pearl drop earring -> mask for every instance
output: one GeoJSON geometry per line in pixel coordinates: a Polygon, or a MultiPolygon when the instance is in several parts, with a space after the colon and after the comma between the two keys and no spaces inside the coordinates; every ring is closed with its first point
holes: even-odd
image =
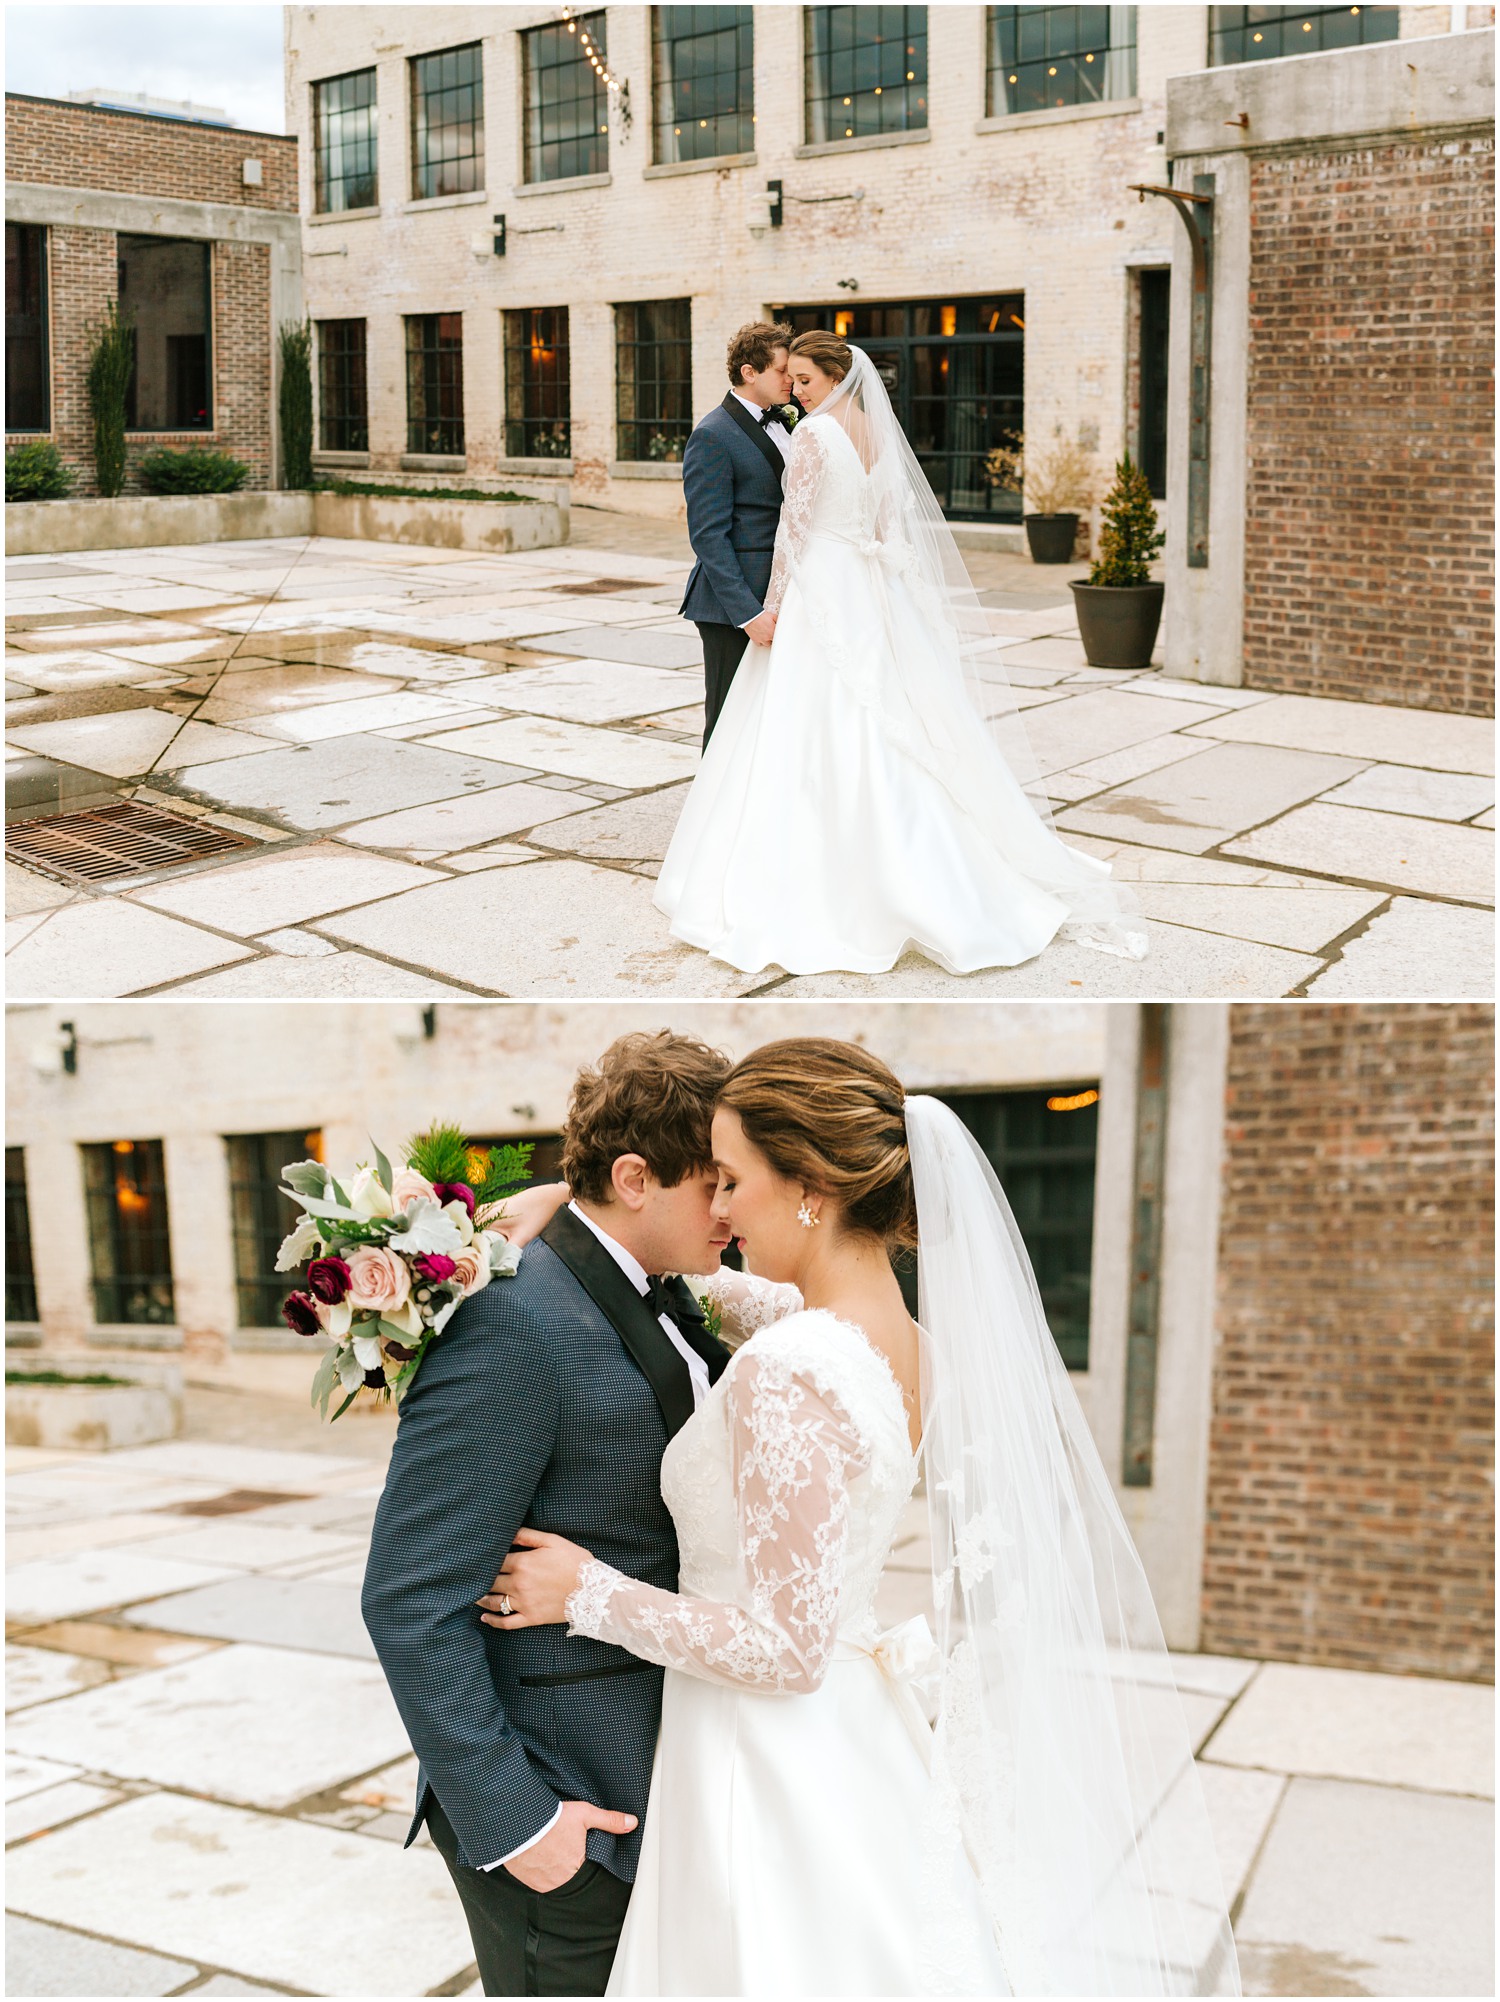
{"type": "Polygon", "coordinates": [[[819,1220],[818,1216],[812,1212],[805,1199],[800,1206],[797,1214],[799,1223],[806,1229],[814,1228],[819,1220]]]}

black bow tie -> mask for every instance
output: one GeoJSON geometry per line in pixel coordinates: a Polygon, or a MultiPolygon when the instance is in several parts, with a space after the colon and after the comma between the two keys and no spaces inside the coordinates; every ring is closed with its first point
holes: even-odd
{"type": "Polygon", "coordinates": [[[658,1318],[664,1314],[675,1322],[678,1318],[678,1312],[673,1294],[670,1280],[653,1274],[647,1278],[646,1300],[652,1311],[658,1318]]]}
{"type": "Polygon", "coordinates": [[[782,406],[771,406],[764,411],[760,421],[762,429],[768,429],[772,423],[777,423],[789,429],[786,413],[782,406]]]}

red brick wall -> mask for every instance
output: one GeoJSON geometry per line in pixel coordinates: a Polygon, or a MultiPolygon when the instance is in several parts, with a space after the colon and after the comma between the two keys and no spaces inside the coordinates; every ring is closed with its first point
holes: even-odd
{"type": "Polygon", "coordinates": [[[1493,1343],[1491,1318],[1493,1182],[1493,1008],[1472,1004],[1339,1007],[1296,1002],[1232,1010],[1202,1628],[1205,1650],[1350,1667],[1482,1679],[1493,1678],[1493,1343]]]}
{"type": "Polygon", "coordinates": [[[1494,637],[1491,563],[1494,321],[1493,142],[1476,136],[1256,160],[1251,172],[1245,672],[1247,686],[1481,714],[1494,713],[1494,637]]]}
{"type": "Polygon", "coordinates": [[[296,138],[227,130],[7,93],[6,100],[6,179],[11,181],[233,204],[295,213],[298,207],[296,138]],[[242,162],[251,157],[263,162],[263,184],[257,188],[242,184],[242,162]]]}

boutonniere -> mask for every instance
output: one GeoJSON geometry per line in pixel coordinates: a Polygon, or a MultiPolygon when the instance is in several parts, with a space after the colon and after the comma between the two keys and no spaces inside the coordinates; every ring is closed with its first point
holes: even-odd
{"type": "Polygon", "coordinates": [[[793,402],[779,406],[783,422],[789,432],[795,429],[802,414],[800,406],[793,402]]]}

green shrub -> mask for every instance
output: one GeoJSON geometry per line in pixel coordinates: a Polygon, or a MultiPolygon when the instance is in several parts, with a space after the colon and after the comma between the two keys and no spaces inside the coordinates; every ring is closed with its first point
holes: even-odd
{"type": "Polygon", "coordinates": [[[311,321],[284,322],[279,329],[280,365],[279,407],[282,449],[282,485],[286,489],[308,490],[313,484],[312,448],[313,444],[312,341],[311,321]]]}
{"type": "Polygon", "coordinates": [[[67,496],[76,482],[76,473],[62,459],[56,444],[49,440],[39,440],[12,448],[5,456],[5,497],[8,502],[59,499],[67,496]]]}
{"type": "Polygon", "coordinates": [[[109,499],[122,493],[125,475],[126,402],[135,364],[135,334],[131,317],[121,315],[117,300],[110,300],[100,321],[91,329],[86,384],[93,425],[93,453],[98,494],[109,499]]]}
{"type": "Polygon", "coordinates": [[[143,489],[150,494],[203,494],[236,492],[244,486],[249,476],[249,467],[225,451],[196,447],[184,449],[161,447],[147,453],[140,463],[139,472],[143,489]]]}
{"type": "Polygon", "coordinates": [[[1088,581],[1093,586],[1136,586],[1150,583],[1150,562],[1163,546],[1166,537],[1157,530],[1157,515],[1146,475],[1131,459],[1128,451],[1116,467],[1114,481],[1104,501],[1098,559],[1092,565],[1088,581]]]}

